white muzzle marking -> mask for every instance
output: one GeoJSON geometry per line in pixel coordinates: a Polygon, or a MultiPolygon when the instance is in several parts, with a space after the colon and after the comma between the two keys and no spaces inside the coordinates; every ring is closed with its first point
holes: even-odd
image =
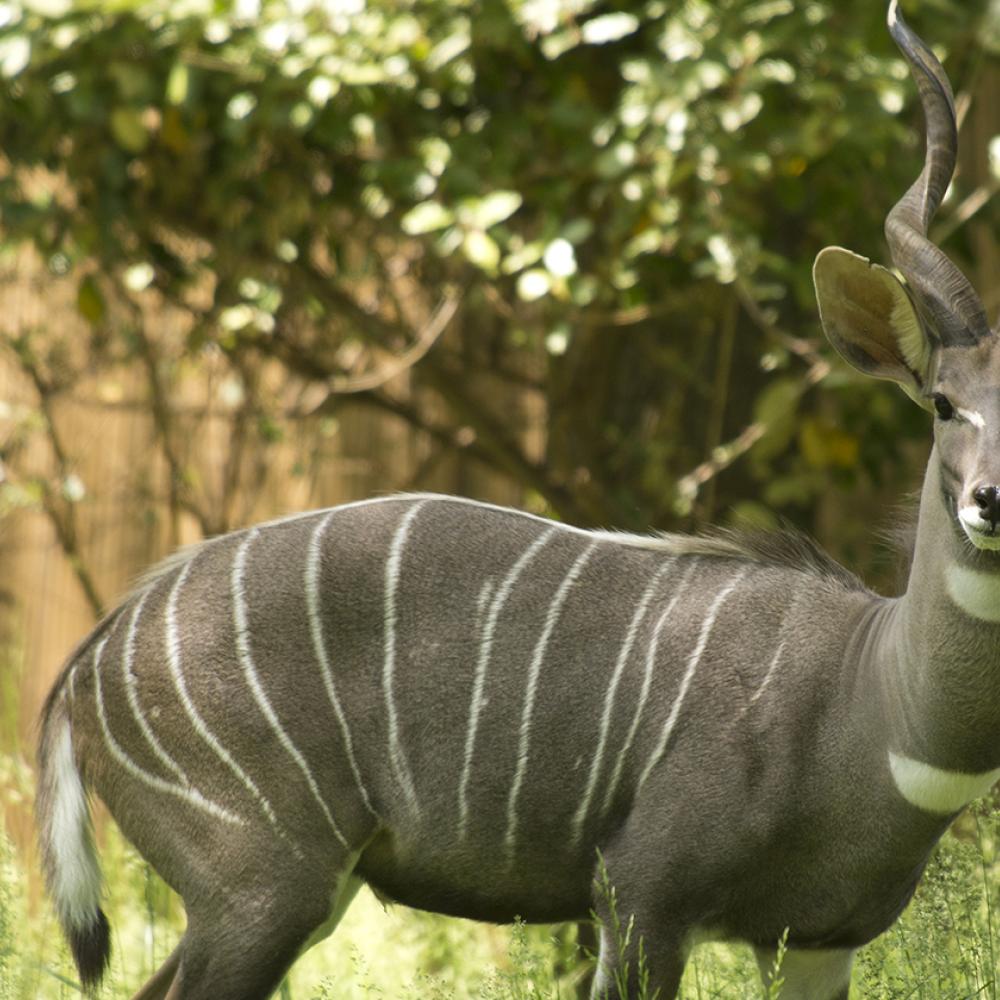
{"type": "Polygon", "coordinates": [[[972,544],[981,550],[996,551],[1000,550],[1000,533],[994,533],[992,526],[989,521],[981,517],[978,506],[972,505],[963,507],[958,510],[958,517],[961,525],[966,535],[972,544]]]}

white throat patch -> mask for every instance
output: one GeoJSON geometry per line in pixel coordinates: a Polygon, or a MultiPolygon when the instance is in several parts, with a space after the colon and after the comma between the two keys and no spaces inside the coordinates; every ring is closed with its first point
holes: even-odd
{"type": "Polygon", "coordinates": [[[945,572],[947,593],[952,601],[965,613],[980,620],[992,623],[1000,623],[1000,569],[996,572],[977,570],[954,563],[947,567],[945,572]]]}
{"type": "Polygon", "coordinates": [[[987,794],[1000,779],[1000,768],[980,774],[972,774],[944,770],[889,751],[889,765],[896,786],[903,798],[916,807],[930,813],[946,815],[960,811],[970,802],[987,794]]]}

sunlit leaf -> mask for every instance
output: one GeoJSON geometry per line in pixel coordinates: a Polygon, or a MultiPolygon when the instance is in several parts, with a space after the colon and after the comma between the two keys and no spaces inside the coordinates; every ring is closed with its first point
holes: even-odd
{"type": "Polygon", "coordinates": [[[463,250],[467,258],[475,265],[488,272],[492,272],[496,270],[500,262],[501,252],[495,241],[486,233],[481,230],[474,229],[466,232],[463,242],[463,250]]]}
{"type": "Polygon", "coordinates": [[[439,230],[451,224],[455,220],[452,212],[438,202],[427,201],[417,205],[404,215],[400,224],[404,232],[412,236],[425,234],[439,230]]]}
{"type": "Polygon", "coordinates": [[[495,191],[482,198],[464,200],[459,207],[459,218],[464,224],[485,230],[507,219],[519,209],[523,200],[521,195],[515,191],[495,191]]]}
{"type": "Polygon", "coordinates": [[[592,19],[584,23],[581,30],[583,40],[590,44],[602,44],[618,40],[635,32],[640,24],[638,18],[631,14],[623,12],[606,14],[592,19]]]}

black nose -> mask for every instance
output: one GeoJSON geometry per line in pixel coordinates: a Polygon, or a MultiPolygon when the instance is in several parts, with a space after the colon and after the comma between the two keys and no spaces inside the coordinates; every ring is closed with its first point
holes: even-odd
{"type": "Polygon", "coordinates": [[[997,523],[1000,519],[1000,492],[996,485],[982,485],[973,490],[973,496],[982,517],[990,522],[992,528],[996,528],[997,523]]]}

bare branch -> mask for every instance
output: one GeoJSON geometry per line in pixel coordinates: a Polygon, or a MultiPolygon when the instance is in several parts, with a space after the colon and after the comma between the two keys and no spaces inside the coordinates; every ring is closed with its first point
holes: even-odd
{"type": "Polygon", "coordinates": [[[325,404],[330,396],[370,391],[381,387],[404,372],[410,369],[426,355],[444,332],[457,310],[462,298],[461,294],[453,292],[446,295],[410,347],[387,364],[369,373],[358,376],[336,376],[327,380],[328,396],[317,405],[317,409],[325,404]]]}
{"type": "MultiPolygon", "coordinates": [[[[689,513],[694,502],[703,486],[731,465],[765,435],[771,425],[762,421],[755,421],[748,425],[733,439],[713,449],[711,456],[677,482],[676,512],[683,515],[689,513]]],[[[804,375],[804,391],[822,381],[830,373],[831,365],[820,357],[804,375]]]]}

